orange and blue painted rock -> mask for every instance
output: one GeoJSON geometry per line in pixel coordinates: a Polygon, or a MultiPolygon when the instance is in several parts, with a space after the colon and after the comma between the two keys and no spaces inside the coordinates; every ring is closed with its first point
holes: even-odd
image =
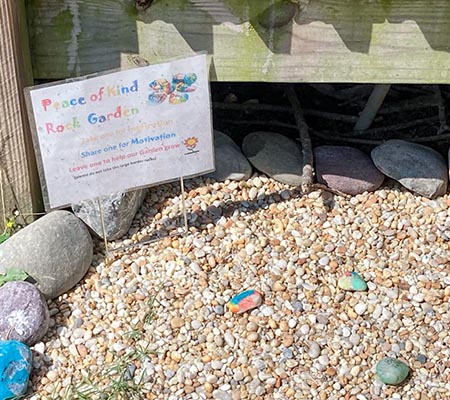
{"type": "Polygon", "coordinates": [[[171,95],[170,93],[169,102],[171,104],[179,104],[187,102],[189,98],[189,95],[186,93],[172,93],[171,95]]]}
{"type": "Polygon", "coordinates": [[[167,94],[163,92],[157,93],[156,91],[155,93],[151,93],[148,97],[149,104],[153,105],[157,105],[162,103],[166,100],[167,96],[167,94]]]}
{"type": "Polygon", "coordinates": [[[153,90],[159,92],[164,92],[164,93],[168,94],[172,93],[175,89],[175,85],[171,84],[167,79],[162,78],[152,81],[149,85],[149,87],[153,90]]]}
{"type": "Polygon", "coordinates": [[[196,82],[197,80],[197,75],[194,73],[190,73],[184,74],[180,73],[175,75],[174,75],[172,79],[172,83],[175,84],[182,83],[189,86],[196,82]]]}
{"type": "Polygon", "coordinates": [[[367,284],[363,278],[356,272],[346,272],[338,281],[338,287],[344,290],[349,291],[364,291],[368,289],[367,284]]]}
{"type": "Polygon", "coordinates": [[[196,90],[196,86],[194,86],[188,85],[182,82],[178,83],[177,83],[175,87],[178,92],[186,93],[187,92],[192,92],[196,90]]]}
{"type": "Polygon", "coordinates": [[[259,292],[253,289],[242,292],[235,296],[227,303],[227,307],[229,308],[232,313],[240,314],[255,308],[262,304],[262,294],[259,292]]]}

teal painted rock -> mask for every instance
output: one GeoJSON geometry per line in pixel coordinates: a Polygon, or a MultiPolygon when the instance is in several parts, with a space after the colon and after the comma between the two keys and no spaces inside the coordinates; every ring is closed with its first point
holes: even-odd
{"type": "Polygon", "coordinates": [[[22,396],[26,393],[27,390],[29,377],[32,366],[32,353],[28,346],[18,341],[0,341],[0,400],[10,399],[22,396]]]}
{"type": "Polygon", "coordinates": [[[383,383],[391,385],[398,385],[402,383],[406,379],[409,374],[409,368],[406,364],[399,360],[392,358],[387,357],[378,362],[376,368],[376,372],[379,378],[383,383]]]}
{"type": "Polygon", "coordinates": [[[365,281],[358,273],[354,272],[346,272],[344,276],[341,277],[338,281],[338,287],[344,290],[349,291],[363,291],[367,290],[367,285],[365,281]]]}

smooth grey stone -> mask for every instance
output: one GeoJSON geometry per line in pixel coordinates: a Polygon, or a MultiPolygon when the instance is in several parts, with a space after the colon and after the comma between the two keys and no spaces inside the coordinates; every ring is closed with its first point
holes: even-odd
{"type": "Polygon", "coordinates": [[[239,147],[229,136],[219,131],[214,131],[215,164],[215,171],[207,175],[209,177],[221,182],[228,180],[232,180],[237,181],[249,179],[252,174],[252,167],[241,151],[239,147]]]}
{"type": "Polygon", "coordinates": [[[37,288],[48,298],[56,297],[72,288],[81,280],[88,270],[93,258],[93,245],[91,236],[87,228],[81,220],[68,211],[53,211],[24,228],[0,245],[0,274],[9,269],[21,269],[36,281],[37,288]]]}
{"type": "MultiPolygon", "coordinates": [[[[138,210],[144,201],[147,190],[142,189],[123,193],[117,193],[100,198],[104,219],[106,236],[107,240],[115,240],[125,235],[128,231],[138,210]]],[[[99,205],[97,199],[93,199],[80,202],[71,206],[75,214],[92,229],[95,234],[101,238],[104,238],[100,214],[99,205]]]]}
{"type": "Polygon", "coordinates": [[[374,191],[380,187],[384,180],[384,176],[375,166],[371,158],[365,153],[358,149],[347,146],[319,146],[314,149],[314,156],[316,176],[318,182],[325,184],[331,188],[352,195],[360,194],[366,191],[374,191]]]}
{"type": "Polygon", "coordinates": [[[48,330],[50,321],[49,312],[45,298],[41,293],[33,284],[22,281],[15,281],[13,282],[8,282],[0,288],[0,337],[4,340],[17,340],[31,346],[41,340],[48,330]]]}
{"type": "Polygon", "coordinates": [[[447,192],[448,176],[448,171],[446,163],[441,155],[433,149],[422,145],[401,140],[390,140],[373,149],[371,153],[372,159],[377,168],[383,173],[389,177],[399,182],[408,189],[418,194],[428,198],[433,198],[442,195],[447,192]]]}
{"type": "Polygon", "coordinates": [[[303,157],[299,146],[292,140],[280,134],[269,132],[253,132],[245,137],[243,143],[243,152],[254,167],[276,180],[282,183],[294,186],[299,186],[302,182],[303,157]]]}

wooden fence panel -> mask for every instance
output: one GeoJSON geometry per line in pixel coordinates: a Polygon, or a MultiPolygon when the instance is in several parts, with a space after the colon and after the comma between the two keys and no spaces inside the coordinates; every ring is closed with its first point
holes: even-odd
{"type": "Polygon", "coordinates": [[[40,192],[34,159],[31,137],[26,116],[23,92],[23,87],[32,84],[31,68],[24,3],[20,0],[0,0],[0,168],[4,202],[0,206],[0,234],[4,227],[3,209],[7,217],[12,216],[12,210],[17,209],[23,214],[29,214],[40,209],[40,192]]]}
{"type": "Polygon", "coordinates": [[[59,79],[121,67],[123,59],[136,52],[151,63],[204,50],[213,56],[212,80],[227,81],[312,82],[427,83],[450,83],[450,0],[389,0],[300,0],[293,15],[289,13],[295,3],[288,0],[154,0],[148,9],[137,11],[132,0],[30,0],[29,14],[32,42],[33,68],[37,79],[59,79]]]}

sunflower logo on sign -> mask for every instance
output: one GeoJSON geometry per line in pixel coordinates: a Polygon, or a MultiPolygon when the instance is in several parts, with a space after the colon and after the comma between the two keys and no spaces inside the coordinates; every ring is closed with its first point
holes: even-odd
{"type": "Polygon", "coordinates": [[[197,137],[193,136],[194,137],[189,137],[183,141],[184,146],[189,150],[189,152],[185,154],[188,154],[197,153],[198,151],[199,150],[195,151],[195,149],[199,141],[197,137]]]}

